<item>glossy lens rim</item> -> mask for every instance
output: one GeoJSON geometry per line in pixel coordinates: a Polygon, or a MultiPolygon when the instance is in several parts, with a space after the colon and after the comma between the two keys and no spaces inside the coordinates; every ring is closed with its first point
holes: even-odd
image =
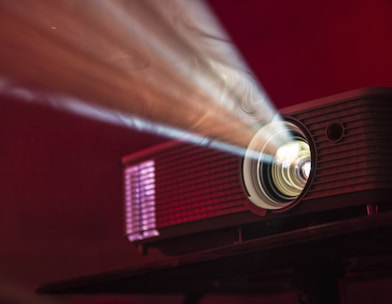
{"type": "Polygon", "coordinates": [[[245,189],[248,195],[249,199],[255,206],[266,209],[275,210],[284,208],[294,203],[302,194],[310,181],[314,166],[310,141],[303,131],[296,124],[286,121],[278,121],[265,126],[258,131],[249,144],[242,166],[242,177],[245,189]],[[282,132],[288,132],[290,135],[290,139],[279,143],[279,139],[283,138],[282,132]],[[256,152],[259,156],[255,157],[256,152]]]}

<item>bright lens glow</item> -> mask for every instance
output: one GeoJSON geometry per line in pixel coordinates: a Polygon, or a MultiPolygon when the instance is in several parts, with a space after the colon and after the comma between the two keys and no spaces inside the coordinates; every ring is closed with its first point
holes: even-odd
{"type": "Polygon", "coordinates": [[[276,187],[277,193],[283,197],[292,199],[299,195],[303,190],[310,172],[310,149],[308,144],[302,140],[294,140],[294,141],[279,147],[275,156],[275,161],[272,165],[271,174],[272,172],[272,181],[276,187]],[[304,164],[309,164],[309,169],[304,168],[304,164]]]}
{"type": "Polygon", "coordinates": [[[300,168],[301,171],[300,171],[303,178],[307,180],[308,180],[311,170],[311,162],[312,161],[308,160],[302,164],[300,168]]]}

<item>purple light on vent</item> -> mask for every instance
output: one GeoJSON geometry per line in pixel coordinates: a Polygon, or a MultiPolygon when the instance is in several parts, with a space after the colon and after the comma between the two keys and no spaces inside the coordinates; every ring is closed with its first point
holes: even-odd
{"type": "Polygon", "coordinates": [[[136,241],[160,235],[156,228],[155,201],[155,164],[153,160],[148,160],[137,165],[126,168],[124,174],[125,188],[126,220],[126,232],[130,241],[136,241]]]}

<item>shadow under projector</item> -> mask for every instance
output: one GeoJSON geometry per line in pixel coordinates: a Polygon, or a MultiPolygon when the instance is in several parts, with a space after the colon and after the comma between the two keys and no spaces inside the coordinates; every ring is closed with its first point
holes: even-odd
{"type": "Polygon", "coordinates": [[[392,208],[388,202],[392,194],[392,88],[371,88],[346,93],[286,108],[280,111],[285,126],[291,132],[292,140],[290,144],[275,145],[280,134],[262,130],[255,135],[244,158],[219,151],[178,141],[172,141],[123,158],[125,190],[126,233],[129,239],[144,248],[151,246],[159,247],[165,254],[180,254],[273,235],[306,227],[383,211],[392,208]],[[274,158],[273,163],[262,157],[266,152],[274,158]],[[252,152],[258,152],[259,157],[253,157],[252,152]],[[277,147],[270,153],[272,143],[277,147]],[[267,138],[259,139],[269,133],[267,138]]]}

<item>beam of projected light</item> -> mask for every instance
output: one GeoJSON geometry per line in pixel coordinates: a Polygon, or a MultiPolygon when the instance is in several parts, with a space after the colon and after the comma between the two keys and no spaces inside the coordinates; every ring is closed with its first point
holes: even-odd
{"type": "MultiPolygon", "coordinates": [[[[278,117],[266,94],[256,81],[203,1],[155,1],[151,0],[139,1],[94,1],[58,0],[45,2],[21,0],[0,2],[0,38],[2,42],[0,57],[3,61],[1,73],[4,79],[9,79],[21,85],[37,88],[43,92],[51,92],[50,104],[61,109],[68,108],[76,102],[66,103],[71,99],[83,101],[85,109],[79,101],[72,111],[84,115],[113,123],[124,123],[124,117],[133,117],[134,126],[143,121],[144,127],[153,122],[149,130],[159,130],[159,134],[171,137],[175,134],[181,139],[186,134],[210,140],[229,150],[237,148],[244,150],[259,128],[269,123],[278,117]],[[66,99],[59,96],[71,96],[66,99]]],[[[283,127],[273,144],[276,148],[291,140],[289,134],[283,127]]]]}
{"type": "Polygon", "coordinates": [[[210,148],[242,156],[246,153],[251,153],[251,157],[256,159],[261,158],[266,162],[272,162],[273,158],[267,154],[261,154],[255,151],[249,151],[247,152],[245,148],[217,140],[181,129],[166,125],[152,122],[139,117],[97,105],[93,105],[71,97],[34,90],[30,90],[26,88],[19,87],[5,80],[0,79],[0,94],[12,97],[25,102],[48,106],[55,109],[76,115],[122,127],[174,139],[180,139],[189,143],[200,146],[206,146],[210,148]]]}

